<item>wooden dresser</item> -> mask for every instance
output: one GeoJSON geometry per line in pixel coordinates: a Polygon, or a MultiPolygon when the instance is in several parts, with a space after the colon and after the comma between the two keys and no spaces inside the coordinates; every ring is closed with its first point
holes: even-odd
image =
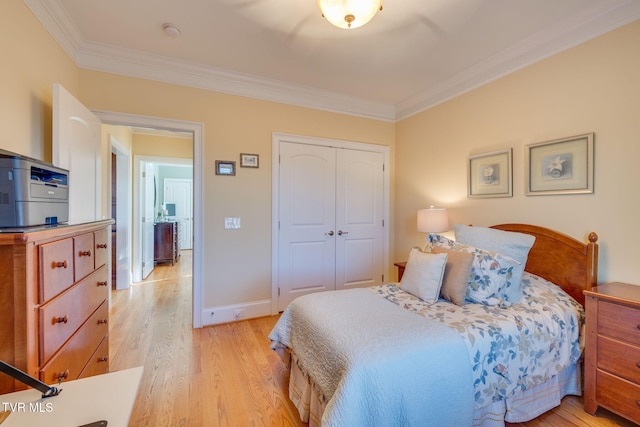
{"type": "Polygon", "coordinates": [[[154,260],[156,263],[161,262],[171,262],[172,265],[178,261],[179,254],[178,241],[178,221],[164,221],[154,223],[154,260]]]}
{"type": "Polygon", "coordinates": [[[586,300],[586,327],[587,331],[585,357],[585,390],[584,399],[586,412],[594,415],[599,405],[640,425],[640,286],[614,282],[602,285],[585,292],[586,300]]]}
{"type": "MultiPolygon", "coordinates": [[[[110,286],[110,230],[112,219],[78,225],[25,228],[23,232],[2,230],[0,234],[0,320],[0,359],[49,384],[109,372],[108,301],[110,286]]],[[[6,393],[27,387],[0,373],[0,393],[6,393]]]]}

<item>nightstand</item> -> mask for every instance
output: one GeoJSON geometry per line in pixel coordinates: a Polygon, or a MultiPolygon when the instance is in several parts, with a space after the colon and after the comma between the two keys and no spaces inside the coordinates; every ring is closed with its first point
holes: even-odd
{"type": "Polygon", "coordinates": [[[615,282],[598,286],[589,291],[584,291],[586,299],[585,390],[584,400],[586,412],[593,415],[600,406],[631,420],[636,423],[640,423],[640,286],[615,282]]]}
{"type": "Polygon", "coordinates": [[[401,280],[405,270],[407,262],[397,262],[393,264],[396,266],[398,270],[398,283],[401,280]]]}

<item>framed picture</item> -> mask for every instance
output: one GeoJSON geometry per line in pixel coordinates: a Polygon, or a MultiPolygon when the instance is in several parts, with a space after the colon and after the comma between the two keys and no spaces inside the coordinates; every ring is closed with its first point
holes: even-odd
{"type": "Polygon", "coordinates": [[[508,197],[512,197],[512,149],[501,150],[470,156],[468,160],[468,197],[479,198],[508,197]]]}
{"type": "Polygon", "coordinates": [[[258,168],[259,166],[259,155],[257,154],[251,154],[241,153],[240,156],[240,167],[258,168]]]}
{"type": "Polygon", "coordinates": [[[217,160],[215,161],[216,169],[216,175],[227,175],[231,176],[235,175],[235,166],[236,162],[234,161],[227,161],[217,160]]]}
{"type": "Polygon", "coordinates": [[[526,153],[526,195],[574,194],[593,193],[594,153],[594,133],[589,133],[566,138],[531,144],[527,146],[526,153]]]}

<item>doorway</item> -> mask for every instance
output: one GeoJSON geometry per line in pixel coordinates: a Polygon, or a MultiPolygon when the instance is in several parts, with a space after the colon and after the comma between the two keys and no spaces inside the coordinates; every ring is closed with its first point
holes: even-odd
{"type": "MultiPolygon", "coordinates": [[[[193,327],[200,328],[202,324],[203,309],[202,304],[203,268],[202,256],[203,244],[203,173],[204,145],[203,124],[194,122],[189,122],[123,113],[103,111],[93,111],[95,115],[99,117],[103,123],[118,126],[124,126],[163,130],[173,132],[186,132],[191,133],[193,140],[193,226],[192,281],[193,292],[192,293],[193,305],[192,309],[193,327]]],[[[135,249],[140,244],[139,221],[133,221],[133,243],[135,249]]],[[[133,218],[141,218],[139,206],[133,205],[133,218]]],[[[139,189],[139,183],[134,182],[133,188],[134,194],[133,200],[136,200],[136,193],[139,189]]],[[[137,181],[136,168],[136,162],[134,162],[134,181],[137,181]]]]}

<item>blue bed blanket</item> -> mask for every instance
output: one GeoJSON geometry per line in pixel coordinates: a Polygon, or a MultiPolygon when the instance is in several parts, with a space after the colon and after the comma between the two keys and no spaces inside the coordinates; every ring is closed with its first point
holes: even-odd
{"type": "Polygon", "coordinates": [[[455,330],[405,310],[364,288],[318,293],[299,297],[288,306],[269,335],[273,348],[288,348],[296,355],[301,371],[311,379],[327,404],[321,422],[321,426],[471,426],[474,407],[474,392],[471,364],[465,342],[455,330]]]}

